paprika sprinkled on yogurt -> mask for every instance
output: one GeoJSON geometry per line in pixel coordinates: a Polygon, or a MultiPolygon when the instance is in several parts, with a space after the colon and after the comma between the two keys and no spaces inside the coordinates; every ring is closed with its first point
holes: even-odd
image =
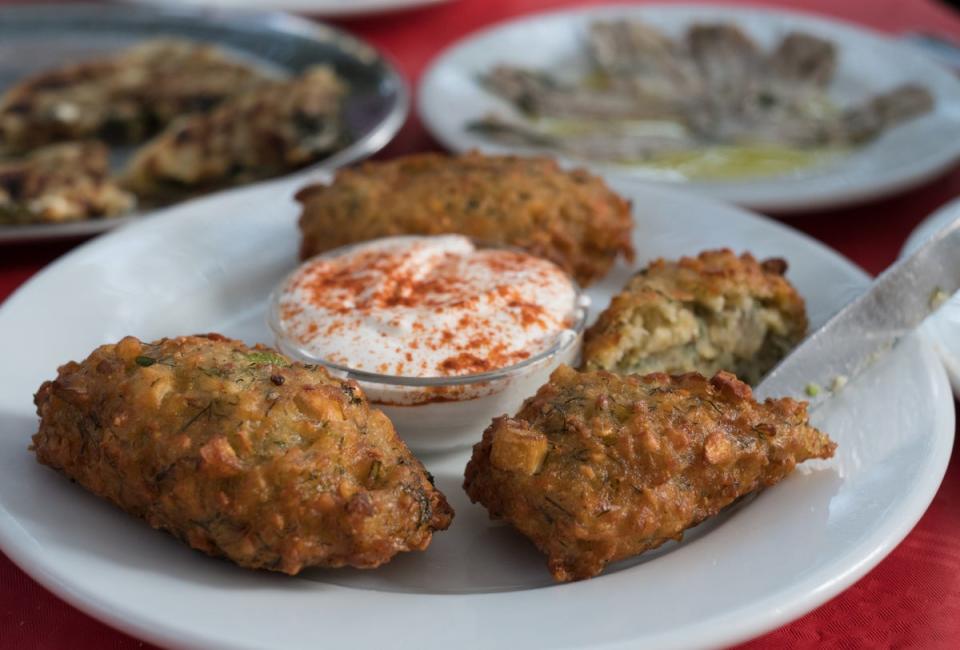
{"type": "Polygon", "coordinates": [[[324,361],[357,370],[410,377],[454,376],[481,373],[514,365],[552,346],[560,334],[571,327],[576,309],[577,290],[567,275],[553,263],[517,250],[477,249],[469,239],[456,235],[428,237],[395,237],[372,241],[309,260],[286,281],[277,298],[279,327],[299,348],[324,361]]]}
{"type": "Polygon", "coordinates": [[[323,365],[334,375],[356,381],[369,400],[386,414],[409,446],[417,452],[444,451],[473,444],[493,417],[514,411],[545,382],[560,364],[576,364],[580,355],[588,303],[569,276],[554,264],[526,253],[502,249],[478,249],[469,239],[455,234],[429,237],[407,236],[379,239],[331,251],[306,261],[273,292],[269,316],[280,350],[301,361],[323,365]]]}

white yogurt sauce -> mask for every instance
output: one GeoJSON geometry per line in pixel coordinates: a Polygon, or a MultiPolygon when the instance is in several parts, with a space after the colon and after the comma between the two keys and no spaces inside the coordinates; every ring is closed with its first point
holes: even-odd
{"type": "Polygon", "coordinates": [[[341,252],[310,259],[283,284],[276,299],[275,318],[285,339],[314,358],[355,370],[407,377],[438,377],[477,374],[515,365],[552,347],[573,322],[577,308],[577,288],[557,265],[523,252],[499,249],[477,249],[468,238],[456,235],[425,237],[392,237],[359,244],[341,252]]]}

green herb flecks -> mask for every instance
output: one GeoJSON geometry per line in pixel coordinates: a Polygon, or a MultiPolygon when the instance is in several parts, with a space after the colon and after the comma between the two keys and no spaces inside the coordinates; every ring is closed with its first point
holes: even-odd
{"type": "Polygon", "coordinates": [[[149,367],[157,363],[157,360],[154,358],[146,356],[138,356],[134,359],[138,366],[145,367],[149,367]]]}
{"type": "Polygon", "coordinates": [[[254,351],[243,355],[243,356],[256,365],[260,366],[265,365],[272,365],[286,367],[291,363],[284,357],[276,353],[268,351],[254,351]]]}
{"type": "Polygon", "coordinates": [[[374,460],[370,468],[368,476],[368,482],[374,483],[378,481],[382,467],[382,463],[378,460],[374,460]]]}

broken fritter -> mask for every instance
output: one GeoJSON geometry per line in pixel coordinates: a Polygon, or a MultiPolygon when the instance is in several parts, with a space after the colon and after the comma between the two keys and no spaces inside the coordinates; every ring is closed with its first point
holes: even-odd
{"type": "Polygon", "coordinates": [[[787,399],[754,402],[749,387],[726,372],[709,379],[694,373],[671,377],[663,373],[623,377],[602,371],[579,373],[562,365],[534,397],[527,400],[516,416],[496,418],[475,447],[465,473],[464,487],[471,500],[486,507],[492,518],[508,521],[547,555],[549,570],[558,581],[580,580],[598,575],[609,564],[681,538],[684,531],[720,511],[738,498],[781,481],[806,459],[832,457],[836,443],[808,424],[806,403],[787,399]]]}
{"type": "Polygon", "coordinates": [[[703,252],[694,258],[684,257],[677,261],[657,260],[634,276],[586,332],[582,367],[588,370],[603,369],[623,374],[670,373],[697,372],[709,376],[721,370],[731,372],[750,384],[755,384],[804,338],[808,325],[804,301],[784,276],[787,266],[785,260],[773,259],[759,262],[747,252],[738,257],[728,249],[703,252]]]}
{"type": "Polygon", "coordinates": [[[56,223],[117,216],[131,211],[136,203],[136,198],[110,179],[108,151],[102,144],[89,141],[46,146],[22,157],[0,159],[0,224],[56,223]]]}
{"type": "Polygon", "coordinates": [[[383,412],[371,407],[355,383],[333,379],[323,368],[293,363],[275,351],[213,335],[172,338],[147,344],[129,336],[116,344],[100,346],[84,362],[62,365],[55,380],[45,382],[34,397],[41,423],[32,445],[38,460],[127,511],[207,554],[226,557],[241,566],[295,574],[309,566],[372,568],[389,561],[398,552],[426,549],[434,531],[448,528],[454,513],[419,461],[408,450],[383,412]]]}
{"type": "Polygon", "coordinates": [[[633,226],[630,204],[609,189],[601,179],[582,170],[564,171],[552,159],[489,156],[473,153],[454,157],[432,153],[408,156],[384,162],[368,162],[356,168],[340,170],[331,185],[315,184],[300,191],[296,198],[303,204],[300,226],[303,236],[300,255],[305,258],[344,245],[387,236],[410,235],[464,234],[482,245],[512,245],[554,262],[585,285],[604,275],[619,255],[632,259],[631,235],[633,226]]]}
{"type": "Polygon", "coordinates": [[[265,82],[268,78],[262,71],[215,46],[179,39],[163,38],[149,41],[113,54],[34,75],[17,83],[0,97],[0,147],[13,151],[24,151],[50,143],[94,137],[118,144],[140,142],[180,116],[209,109],[227,98],[265,82]]]}
{"type": "Polygon", "coordinates": [[[126,173],[126,184],[142,198],[158,202],[273,176],[305,166],[322,158],[338,147],[346,134],[339,109],[347,87],[329,66],[315,66],[294,80],[271,82],[227,100],[208,113],[192,115],[176,121],[137,152],[126,173]]]}

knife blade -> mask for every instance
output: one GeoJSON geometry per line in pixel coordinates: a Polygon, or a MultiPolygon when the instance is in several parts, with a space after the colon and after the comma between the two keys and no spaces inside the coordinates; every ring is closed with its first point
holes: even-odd
{"type": "Polygon", "coordinates": [[[838,378],[853,379],[872,363],[891,350],[902,337],[915,329],[936,309],[936,296],[950,296],[960,289],[960,217],[944,228],[911,255],[900,260],[878,276],[866,292],[843,308],[803,342],[765,377],[754,392],[760,398],[790,396],[801,397],[808,387],[830,386],[838,378]]]}

